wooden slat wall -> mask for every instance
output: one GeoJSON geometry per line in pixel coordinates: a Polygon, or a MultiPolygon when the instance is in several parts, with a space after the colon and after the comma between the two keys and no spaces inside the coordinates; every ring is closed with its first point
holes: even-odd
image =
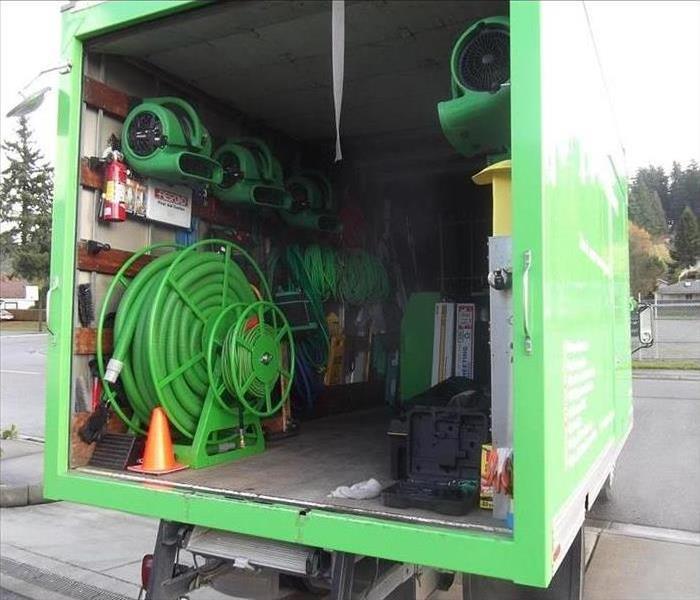
{"type": "MultiPolygon", "coordinates": [[[[89,254],[87,247],[87,241],[81,240],[78,246],[78,269],[84,271],[90,271],[105,274],[112,275],[116,274],[126,260],[133,256],[132,252],[116,249],[102,250],[96,254],[89,254]]],[[[133,277],[147,264],[155,257],[144,255],[137,260],[125,274],[129,277],[133,277]]]]}
{"type": "Polygon", "coordinates": [[[83,80],[83,100],[89,105],[102,110],[120,119],[125,119],[131,107],[138,99],[132,97],[110,86],[92,78],[86,76],[83,80]]]}
{"type": "Polygon", "coordinates": [[[91,170],[87,159],[85,157],[81,159],[80,172],[80,182],[83,187],[93,189],[102,189],[103,185],[103,174],[102,170],[91,170]]]}
{"type": "MultiPolygon", "coordinates": [[[[93,355],[96,353],[97,341],[97,330],[94,328],[76,328],[74,332],[74,340],[73,353],[79,355],[93,355]]],[[[106,329],[103,332],[102,347],[103,353],[111,353],[113,344],[112,329],[106,329]]]]}

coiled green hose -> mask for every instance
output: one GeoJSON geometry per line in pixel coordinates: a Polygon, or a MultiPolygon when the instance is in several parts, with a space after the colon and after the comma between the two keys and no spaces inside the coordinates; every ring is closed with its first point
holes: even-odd
{"type": "Polygon", "coordinates": [[[337,257],[334,249],[327,246],[311,245],[306,248],[304,252],[304,266],[308,274],[311,283],[323,302],[332,297],[337,297],[338,289],[337,257]]]}
{"type": "Polygon", "coordinates": [[[341,263],[339,280],[337,293],[338,297],[351,304],[359,304],[383,300],[389,294],[389,280],[385,269],[380,260],[364,251],[358,249],[344,252],[338,259],[341,263]]]}
{"type": "Polygon", "coordinates": [[[259,302],[239,261],[253,275],[264,299],[271,298],[267,282],[250,256],[237,246],[222,240],[207,240],[182,249],[176,249],[151,261],[130,281],[125,277],[130,266],[143,255],[174,246],[167,244],[151,246],[134,255],[118,272],[107,292],[98,323],[97,361],[108,402],[132,430],[143,433],[154,407],[161,405],[172,423],[186,439],[194,437],[205,398],[212,390],[225,408],[232,412],[237,409],[236,400],[250,412],[259,416],[273,413],[288,396],[293,376],[293,342],[289,326],[279,310],[268,302],[259,302]],[[105,370],[102,343],[105,318],[119,285],[127,287],[118,305],[114,326],[114,347],[110,361],[105,370]],[[119,408],[112,385],[118,376],[121,381],[134,415],[130,418],[119,408]],[[289,370],[282,368],[283,343],[290,347],[291,358],[289,370]],[[272,394],[281,374],[285,380],[278,397],[272,394]],[[240,319],[246,319],[245,330],[240,326],[240,319]],[[250,314],[249,307],[256,307],[255,315],[250,314]]]}
{"type": "MultiPolygon", "coordinates": [[[[385,267],[379,259],[361,249],[352,249],[339,251],[332,247],[313,244],[308,246],[303,250],[296,246],[290,246],[283,255],[292,280],[297,286],[301,287],[312,304],[320,323],[325,321],[322,303],[330,299],[345,301],[351,304],[358,304],[381,301],[388,296],[390,289],[389,279],[385,267]]],[[[270,263],[270,278],[274,281],[280,255],[276,252],[270,263]]]]}

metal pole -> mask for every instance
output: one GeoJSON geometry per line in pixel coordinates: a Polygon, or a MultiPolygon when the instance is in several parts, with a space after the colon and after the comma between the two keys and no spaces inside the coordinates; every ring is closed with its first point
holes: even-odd
{"type": "Polygon", "coordinates": [[[654,296],[654,300],[652,318],[652,328],[654,339],[657,343],[654,343],[654,358],[658,360],[660,357],[660,341],[658,338],[658,329],[657,325],[658,317],[658,296],[656,293],[654,296]]]}

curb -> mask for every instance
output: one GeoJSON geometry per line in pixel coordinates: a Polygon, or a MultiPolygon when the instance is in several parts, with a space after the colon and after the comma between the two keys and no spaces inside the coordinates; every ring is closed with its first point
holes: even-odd
{"type": "MultiPolygon", "coordinates": [[[[8,508],[19,507],[49,503],[55,501],[44,498],[43,491],[43,482],[40,473],[36,473],[35,477],[27,477],[30,481],[34,479],[35,483],[26,483],[22,482],[10,484],[5,483],[0,480],[0,508],[8,508]]],[[[44,440],[34,436],[19,435],[16,440],[21,443],[26,442],[31,442],[43,446],[44,440]]],[[[10,452],[10,456],[2,456],[2,461],[20,459],[31,454],[24,454],[14,455],[10,452]]],[[[4,443],[12,444],[15,440],[3,440],[4,443]]]]}
{"type": "Polygon", "coordinates": [[[31,505],[36,505],[55,502],[54,501],[43,497],[43,483],[19,485],[15,486],[0,484],[0,508],[6,508],[21,507],[31,505]]]}
{"type": "Polygon", "coordinates": [[[680,370],[682,369],[652,369],[640,367],[632,369],[632,377],[635,379],[672,380],[689,381],[700,381],[700,370],[694,369],[680,370]]]}
{"type": "Polygon", "coordinates": [[[671,381],[700,381],[700,377],[691,375],[673,375],[675,374],[665,375],[660,374],[658,375],[654,374],[652,375],[647,372],[643,373],[633,373],[632,379],[662,380],[671,381]]]}

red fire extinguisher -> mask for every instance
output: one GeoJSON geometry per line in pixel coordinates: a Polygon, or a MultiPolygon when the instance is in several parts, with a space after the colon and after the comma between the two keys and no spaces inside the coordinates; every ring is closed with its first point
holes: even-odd
{"type": "Polygon", "coordinates": [[[112,151],[107,161],[105,169],[103,196],[102,220],[109,221],[124,221],[126,218],[126,212],[127,176],[128,168],[120,152],[112,151]]]}

